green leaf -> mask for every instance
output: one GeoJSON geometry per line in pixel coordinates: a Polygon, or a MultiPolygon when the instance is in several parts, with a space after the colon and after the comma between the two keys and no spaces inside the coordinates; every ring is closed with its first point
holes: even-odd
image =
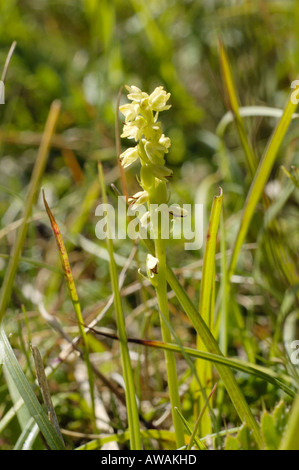
{"type": "Polygon", "coordinates": [[[275,428],[275,420],[274,418],[269,412],[265,411],[262,416],[261,425],[262,432],[265,440],[266,444],[268,450],[277,450],[280,440],[275,428]]]}
{"type": "Polygon", "coordinates": [[[87,369],[90,393],[90,397],[93,414],[94,428],[96,419],[95,416],[94,382],[93,373],[89,354],[88,339],[83,324],[83,318],[80,304],[69,260],[67,251],[58,225],[46,200],[44,191],[42,191],[45,208],[48,215],[55,238],[66,282],[72,302],[78,325],[79,331],[83,344],[84,358],[87,369]]]}
{"type": "MultiPolygon", "coordinates": [[[[182,307],[188,316],[198,334],[201,338],[208,352],[218,355],[223,357],[219,347],[214,337],[204,321],[202,319],[189,297],[178,281],[172,270],[168,266],[167,271],[167,279],[171,287],[175,293],[182,307]]],[[[254,417],[242,393],[231,370],[224,366],[218,364],[216,367],[218,372],[229,395],[242,422],[245,421],[253,432],[256,440],[261,449],[264,445],[259,426],[254,417]]]]}
{"type": "Polygon", "coordinates": [[[27,423],[23,431],[19,437],[14,447],[14,450],[30,450],[32,447],[39,433],[39,428],[34,419],[30,418],[27,423]]]}
{"type": "MultiPolygon", "coordinates": [[[[155,340],[146,340],[135,338],[128,338],[128,341],[137,344],[141,344],[149,347],[181,353],[187,360],[188,356],[201,359],[212,362],[213,362],[217,368],[217,364],[223,365],[227,367],[235,369],[257,377],[270,383],[279,388],[292,397],[295,397],[295,393],[292,388],[291,389],[287,383],[293,382],[287,375],[282,377],[269,368],[247,362],[238,359],[228,358],[220,354],[215,354],[195,349],[189,347],[185,347],[181,344],[167,343],[155,340]]],[[[119,339],[116,335],[105,333],[93,328],[89,328],[93,333],[113,339],[119,339]]]]}
{"type": "Polygon", "coordinates": [[[283,165],[281,168],[286,175],[293,183],[298,189],[299,187],[299,170],[297,167],[293,166],[291,168],[291,174],[283,165]]]}
{"type": "Polygon", "coordinates": [[[49,153],[50,146],[53,135],[54,134],[60,111],[60,102],[54,101],[50,109],[43,136],[32,175],[23,215],[23,222],[18,231],[12,254],[5,272],[5,276],[1,287],[0,296],[0,322],[3,318],[11,295],[14,280],[28,228],[28,223],[37,194],[41,178],[44,171],[49,153]]]}
{"type": "Polygon", "coordinates": [[[278,450],[281,439],[287,425],[288,415],[285,403],[282,400],[275,408],[272,414],[264,410],[261,421],[261,427],[265,442],[268,450],[278,450]]]}
{"type": "MultiPolygon", "coordinates": [[[[176,411],[184,426],[187,432],[191,437],[193,433],[193,432],[188,422],[184,417],[181,412],[178,408],[175,408],[175,412],[176,411]]],[[[193,438],[194,441],[199,450],[206,450],[206,447],[196,435],[194,435],[193,438]]]]}
{"type": "MultiPolygon", "coordinates": [[[[167,265],[166,272],[167,280],[183,309],[189,318],[198,335],[199,335],[208,352],[214,354],[224,357],[215,339],[210,330],[199,314],[196,308],[188,295],[177,279],[171,268],[167,265]]],[[[264,445],[263,440],[259,426],[252,413],[248,404],[245,399],[244,395],[240,389],[234,376],[230,369],[218,363],[216,368],[231,399],[242,422],[247,422],[248,426],[252,430],[256,440],[261,449],[264,445]]],[[[152,241],[145,238],[143,241],[149,251],[154,255],[154,249],[152,241]]]]}
{"type": "Polygon", "coordinates": [[[297,106],[289,99],[281,118],[269,141],[259,165],[249,191],[245,204],[240,225],[234,246],[234,248],[229,267],[229,276],[231,277],[235,270],[239,253],[248,231],[256,207],[260,199],[275,162],[279,149],[287,131],[297,106]]]}
{"type": "MultiPolygon", "coordinates": [[[[127,338],[125,323],[121,298],[120,294],[118,278],[116,265],[114,257],[114,249],[112,240],[110,236],[107,237],[107,247],[109,254],[109,263],[110,275],[114,297],[114,303],[116,315],[116,321],[120,339],[120,346],[123,370],[125,386],[126,399],[130,436],[131,450],[140,450],[142,446],[141,442],[140,431],[139,416],[137,406],[133,373],[129,352],[127,338]]],[[[104,175],[103,168],[100,163],[98,166],[100,186],[103,197],[104,204],[107,205],[107,198],[104,175]]],[[[110,226],[108,223],[108,230],[110,234],[110,226]]]]}
{"type": "MultiPolygon", "coordinates": [[[[106,436],[101,436],[97,439],[92,440],[85,444],[76,448],[75,450],[94,450],[99,449],[105,444],[111,442],[126,443],[129,439],[129,433],[130,432],[126,431],[123,433],[114,434],[106,436]]],[[[154,439],[160,442],[171,443],[175,443],[175,435],[172,431],[164,430],[148,429],[150,430],[141,430],[141,437],[148,439],[154,439]]],[[[200,440],[204,441],[218,437],[224,437],[228,435],[237,433],[240,428],[231,428],[204,437],[200,440]]]]}
{"type": "MultiPolygon", "coordinates": [[[[277,119],[281,118],[283,114],[283,110],[277,108],[273,108],[266,106],[247,106],[243,107],[239,107],[239,111],[240,117],[269,117],[277,119]]],[[[228,125],[233,122],[235,118],[233,113],[229,110],[223,117],[218,125],[216,130],[216,134],[221,138],[223,137],[228,125]]],[[[292,120],[299,118],[299,114],[293,114],[292,120]]]]}
{"type": "Polygon", "coordinates": [[[223,197],[223,193],[221,188],[219,188],[219,195],[214,197],[211,213],[204,256],[202,272],[202,277],[200,293],[200,314],[209,327],[212,323],[212,293],[215,280],[215,257],[216,251],[217,235],[220,219],[223,197]]]}
{"type": "Polygon", "coordinates": [[[233,451],[240,450],[240,445],[239,441],[236,437],[230,436],[228,436],[226,440],[225,446],[225,450],[233,451]]]}
{"type": "MultiPolygon", "coordinates": [[[[199,313],[205,322],[211,330],[214,323],[214,304],[215,282],[215,260],[217,241],[217,236],[220,220],[223,198],[223,193],[222,188],[219,188],[219,195],[214,197],[209,223],[205,249],[203,263],[201,284],[200,287],[200,298],[199,313]]],[[[211,363],[207,362],[197,361],[196,367],[199,380],[205,390],[208,384],[213,382],[211,363]]],[[[206,413],[203,417],[202,422],[200,426],[201,430],[201,435],[205,435],[211,432],[212,428],[212,422],[210,414],[206,413]]],[[[206,348],[199,335],[197,338],[197,349],[201,350],[206,348]]],[[[199,408],[203,407],[206,401],[204,394],[200,394],[199,399],[199,408]]]]}
{"type": "Polygon", "coordinates": [[[249,429],[247,425],[244,424],[240,429],[236,437],[228,436],[226,440],[225,446],[225,450],[257,450],[256,444],[254,439],[253,438],[252,433],[249,429]]]}
{"type": "Polygon", "coordinates": [[[53,450],[64,450],[64,445],[56,431],[50,422],[41,405],[37,399],[20,366],[9,343],[2,324],[0,326],[0,341],[2,344],[5,356],[4,359],[4,366],[11,377],[31,416],[35,421],[49,446],[53,450]]]}
{"type": "Polygon", "coordinates": [[[284,435],[283,435],[279,449],[282,450],[299,450],[299,435],[298,431],[299,427],[299,394],[297,396],[288,415],[288,420],[284,435]]]}
{"type": "Polygon", "coordinates": [[[234,116],[238,133],[240,138],[241,144],[245,154],[249,170],[253,178],[257,165],[257,159],[252,147],[247,137],[245,127],[239,111],[239,101],[230,66],[225,50],[221,42],[220,43],[220,58],[223,75],[227,91],[229,101],[229,105],[234,116]]]}

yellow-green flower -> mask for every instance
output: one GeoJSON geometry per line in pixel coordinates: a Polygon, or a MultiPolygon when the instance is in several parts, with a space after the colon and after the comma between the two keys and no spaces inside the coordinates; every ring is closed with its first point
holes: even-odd
{"type": "Polygon", "coordinates": [[[139,206],[144,204],[148,201],[149,197],[148,192],[146,191],[139,191],[133,196],[129,198],[129,202],[132,202],[131,209],[134,210],[139,206]]]}
{"type": "Polygon", "coordinates": [[[120,159],[123,167],[125,168],[129,166],[137,160],[139,159],[139,155],[137,146],[132,148],[129,148],[124,152],[120,155],[120,159]]]}
{"type": "Polygon", "coordinates": [[[166,103],[170,97],[170,93],[166,93],[162,86],[158,86],[154,91],[149,97],[149,102],[150,106],[153,111],[160,112],[166,110],[167,110],[172,106],[170,105],[166,105],[166,103]]]}
{"type": "Polygon", "coordinates": [[[120,158],[124,167],[127,167],[133,163],[139,158],[142,164],[148,166],[148,171],[150,171],[154,177],[164,181],[172,175],[172,171],[165,167],[165,161],[164,157],[168,150],[171,144],[171,140],[162,133],[161,123],[157,121],[159,112],[169,109],[171,106],[166,104],[170,97],[170,93],[166,93],[162,86],[158,87],[149,95],[135,86],[125,86],[129,92],[128,98],[132,102],[120,106],[120,110],[125,117],[125,123],[121,137],[137,141],[136,148],[130,148],[121,154],[120,158]]]}

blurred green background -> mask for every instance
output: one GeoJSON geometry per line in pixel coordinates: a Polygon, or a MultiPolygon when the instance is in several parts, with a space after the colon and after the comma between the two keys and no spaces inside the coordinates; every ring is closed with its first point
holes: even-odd
{"type": "Polygon", "coordinates": [[[51,101],[58,97],[63,102],[63,114],[59,131],[67,136],[86,138],[88,146],[77,152],[81,162],[90,161],[93,149],[111,154],[114,138],[115,104],[119,88],[126,83],[139,86],[148,91],[161,84],[172,93],[172,111],[167,115],[166,130],[169,126],[175,143],[169,158],[175,164],[209,155],[209,138],[200,131],[214,131],[226,108],[224,104],[218,57],[218,38],[222,40],[229,53],[235,73],[235,79],[243,105],[262,104],[282,107],[291,81],[296,78],[298,71],[298,36],[299,8],[296,1],[159,1],[127,1],[85,0],[79,1],[11,0],[0,2],[0,30],[1,50],[0,61],[4,62],[10,44],[16,39],[18,44],[9,72],[6,89],[7,103],[1,110],[2,133],[28,130],[36,133],[42,129],[51,101]]]}
{"type": "MultiPolygon", "coordinates": [[[[87,186],[94,178],[97,160],[105,161],[106,168],[114,168],[116,162],[115,139],[116,102],[120,86],[134,84],[149,92],[161,84],[171,93],[171,110],[162,117],[165,134],[172,138],[172,147],[167,159],[168,166],[174,168],[173,202],[204,202],[207,219],[213,197],[221,183],[226,196],[225,203],[229,212],[237,213],[243,205],[250,181],[247,174],[245,159],[234,125],[228,126],[225,138],[225,149],[216,134],[217,125],[227,110],[227,101],[220,69],[218,41],[222,41],[229,56],[237,89],[243,106],[262,105],[283,108],[290,90],[290,83],[297,78],[299,58],[299,6],[297,1],[188,1],[132,0],[128,1],[88,0],[75,1],[12,0],[0,2],[0,64],[4,62],[13,39],[18,43],[9,69],[6,86],[6,104],[0,108],[1,118],[0,143],[0,182],[2,186],[22,196],[27,185],[45,121],[51,102],[58,97],[62,102],[62,111],[44,182],[54,202],[66,195],[76,203],[81,197],[70,196],[73,190],[80,194],[80,185],[85,178],[87,186]]],[[[275,123],[273,119],[245,119],[249,137],[258,156],[262,153],[275,123]]],[[[134,191],[138,188],[134,169],[127,172],[129,187],[134,191]]],[[[2,227],[14,219],[15,213],[13,209],[1,221],[2,227]]],[[[6,211],[7,197],[3,192],[0,197],[1,212],[6,211]]],[[[289,159],[296,164],[298,157],[296,151],[289,159]]],[[[296,135],[292,134],[288,142],[294,142],[296,135]]],[[[118,175],[112,174],[111,178],[115,181],[118,175]]],[[[123,149],[128,143],[122,141],[123,149]]]]}
{"type": "MultiPolygon", "coordinates": [[[[115,129],[117,97],[121,86],[134,84],[149,93],[162,84],[171,95],[171,110],[160,115],[164,131],[173,141],[166,164],[174,170],[171,201],[179,204],[198,202],[205,204],[205,233],[213,196],[221,185],[224,191],[224,210],[228,250],[232,247],[251,179],[246,168],[246,161],[234,124],[229,124],[223,142],[216,132],[218,124],[228,109],[219,60],[219,39],[227,51],[242,106],[265,106],[283,108],[290,93],[290,85],[299,75],[299,1],[235,0],[126,0],[0,0],[0,71],[11,44],[16,39],[17,46],[9,67],[6,83],[6,104],[0,108],[0,254],[8,255],[14,240],[14,223],[20,216],[47,115],[53,99],[62,100],[62,110],[43,181],[48,201],[54,211],[68,247],[81,302],[86,314],[93,312],[111,292],[107,265],[96,250],[106,245],[96,240],[94,209],[100,199],[97,184],[97,161],[103,160],[107,184],[114,182],[120,188],[116,154],[115,129]]],[[[264,248],[263,212],[257,210],[246,241],[255,244],[242,252],[233,291],[229,329],[230,351],[255,361],[258,355],[265,363],[269,358],[269,344],[274,336],[281,339],[277,319],[279,315],[283,319],[298,308],[294,287],[282,274],[264,248]]],[[[36,312],[36,303],[24,287],[31,285],[42,293],[47,308],[71,328],[75,325],[70,319],[72,308],[62,277],[23,261],[20,265],[11,307],[11,320],[24,303],[29,310],[36,332],[44,329],[45,350],[50,357],[57,355],[59,341],[50,334],[36,312]]],[[[297,124],[293,123],[281,149],[267,189],[271,202],[278,201],[283,194],[286,198],[278,216],[280,243],[289,248],[293,262],[298,265],[299,242],[298,192],[283,193],[288,181],[279,167],[299,164],[297,124]]],[[[23,255],[35,261],[55,266],[59,257],[40,201],[34,211],[35,222],[31,224],[23,255]]],[[[276,123],[273,118],[251,118],[245,120],[246,130],[257,154],[260,158],[276,123]]],[[[168,253],[171,266],[180,267],[202,260],[203,252],[184,252],[179,242],[168,253]]],[[[180,277],[191,298],[198,302],[200,271],[191,269],[180,277]]],[[[255,403],[260,400],[263,384],[249,381],[240,374],[248,400],[255,403]]],[[[183,342],[193,342],[194,336],[183,315],[178,315],[173,323],[183,342]]],[[[140,336],[140,331],[148,333],[146,321],[142,322],[137,315],[128,321],[128,334],[140,336]]],[[[132,249],[131,242],[115,242],[120,267],[132,249]]],[[[84,415],[70,406],[68,413],[75,429],[83,426],[84,415]]],[[[133,195],[138,189],[135,168],[127,170],[128,188],[133,195]]],[[[138,294],[126,297],[126,315],[138,306],[138,294]]],[[[271,407],[279,397],[274,391],[265,398],[271,407]]],[[[0,256],[0,280],[6,268],[6,259],[0,256]]],[[[135,269],[128,272],[128,282],[134,282],[138,277],[135,269]]],[[[104,326],[116,327],[110,314],[103,321],[104,326]]],[[[163,388],[158,374],[154,380],[163,388]]],[[[17,331],[17,324],[11,323],[11,329],[17,331]]],[[[59,377],[62,384],[70,380],[59,377]]],[[[174,312],[180,309],[174,301],[174,312]]],[[[104,373],[111,366],[103,365],[104,373]]],[[[129,144],[123,140],[123,149],[129,144]]],[[[127,101],[123,92],[122,102],[127,101]]]]}

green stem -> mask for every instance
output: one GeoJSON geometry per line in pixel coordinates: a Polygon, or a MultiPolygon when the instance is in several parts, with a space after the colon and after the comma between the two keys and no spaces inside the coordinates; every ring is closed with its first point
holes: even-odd
{"type": "MultiPolygon", "coordinates": [[[[164,342],[171,342],[171,334],[164,319],[169,323],[169,314],[167,294],[166,267],[165,242],[158,238],[155,241],[156,258],[159,260],[158,283],[156,291],[159,307],[161,313],[160,317],[162,336],[164,342]]],[[[181,409],[180,402],[179,391],[175,358],[173,352],[165,351],[165,356],[167,372],[169,392],[176,438],[177,447],[181,447],[185,444],[184,435],[184,430],[178,414],[175,410],[175,408],[181,409]]]]}
{"type": "MultiPolygon", "coordinates": [[[[110,230],[109,223],[108,221],[108,229],[107,246],[110,260],[109,262],[110,274],[114,299],[114,303],[116,314],[116,321],[120,342],[120,346],[124,378],[127,409],[130,438],[131,450],[141,450],[142,448],[140,430],[139,417],[137,405],[136,401],[135,388],[132,367],[129,352],[123,311],[120,293],[116,266],[114,256],[113,242],[109,234],[110,230]]],[[[107,204],[107,199],[103,169],[101,164],[98,165],[100,183],[104,204],[107,204]]]]}
{"type": "MultiPolygon", "coordinates": [[[[163,341],[168,343],[171,342],[171,333],[167,325],[170,319],[169,314],[167,294],[166,261],[165,242],[161,236],[161,221],[157,220],[153,212],[152,204],[157,205],[157,202],[164,203],[163,193],[167,194],[165,183],[160,183],[160,187],[156,186],[155,180],[153,180],[151,187],[148,188],[149,196],[149,200],[148,205],[151,216],[153,227],[155,250],[155,256],[158,260],[159,265],[157,275],[157,283],[155,287],[160,314],[161,329],[163,341]]],[[[169,393],[171,405],[173,422],[176,436],[176,443],[178,448],[182,447],[185,443],[184,434],[184,428],[176,409],[181,410],[175,357],[173,353],[169,351],[165,351],[165,356],[169,393]]],[[[160,217],[164,216],[161,212],[160,217]]]]}
{"type": "Polygon", "coordinates": [[[83,345],[83,358],[86,365],[90,391],[90,397],[93,416],[93,426],[96,430],[95,394],[94,396],[94,378],[89,353],[89,348],[87,335],[85,331],[83,318],[79,299],[69,260],[67,251],[57,223],[47,202],[45,196],[44,191],[42,191],[44,203],[51,225],[56,241],[60,257],[62,267],[63,267],[65,278],[69,291],[78,324],[79,331],[83,345]]]}
{"type": "Polygon", "coordinates": [[[287,428],[281,442],[280,450],[299,450],[299,439],[298,435],[299,419],[299,396],[298,394],[296,399],[295,399],[291,410],[287,428]]]}

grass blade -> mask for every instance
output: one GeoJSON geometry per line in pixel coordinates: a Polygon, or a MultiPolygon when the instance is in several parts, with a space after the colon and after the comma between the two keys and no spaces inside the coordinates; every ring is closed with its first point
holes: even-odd
{"type": "MultiPolygon", "coordinates": [[[[189,424],[182,414],[180,410],[177,408],[175,408],[175,412],[176,411],[186,430],[188,434],[192,436],[192,430],[189,424]]],[[[205,446],[195,434],[193,437],[193,438],[199,450],[206,450],[206,448],[205,446]]]]}
{"type": "Polygon", "coordinates": [[[212,322],[211,314],[213,285],[215,281],[214,269],[215,265],[215,260],[217,237],[218,230],[222,206],[223,194],[221,187],[219,190],[219,195],[214,197],[208,229],[206,246],[204,256],[202,272],[202,277],[200,293],[200,314],[211,330],[212,322]]]}
{"type": "Polygon", "coordinates": [[[3,319],[7,305],[10,299],[14,280],[18,265],[19,260],[27,232],[28,228],[28,224],[27,223],[31,213],[33,204],[35,202],[41,178],[44,171],[48,156],[51,142],[56,126],[60,110],[60,102],[56,101],[51,106],[40,146],[31,179],[23,217],[23,222],[17,234],[16,240],[11,257],[8,264],[0,293],[0,321],[3,319]]]}
{"type": "MultiPolygon", "coordinates": [[[[100,449],[104,444],[115,441],[119,443],[125,443],[129,438],[129,432],[125,431],[124,433],[119,433],[107,436],[95,436],[91,437],[93,440],[76,448],[75,450],[93,450],[100,449]]],[[[159,441],[174,443],[175,441],[175,437],[174,433],[167,430],[147,429],[149,430],[141,430],[141,435],[146,439],[155,439],[159,441]]],[[[202,438],[201,441],[206,441],[207,439],[211,439],[219,437],[225,437],[228,435],[235,434],[239,432],[240,428],[238,427],[224,430],[202,438]]],[[[186,442],[188,438],[186,435],[186,442]]]]}
{"type": "Polygon", "coordinates": [[[95,427],[95,410],[94,387],[94,381],[91,363],[90,361],[87,335],[83,326],[83,317],[76,287],[70,265],[67,252],[59,228],[46,200],[45,195],[43,190],[43,197],[44,203],[51,225],[56,241],[59,252],[61,263],[72,302],[78,324],[79,330],[83,345],[83,356],[87,368],[90,391],[90,395],[93,414],[94,425],[95,427]]]}
{"type": "MultiPolygon", "coordinates": [[[[119,287],[117,272],[114,256],[113,242],[109,235],[110,229],[108,221],[107,223],[108,234],[107,241],[107,246],[109,253],[110,263],[109,261],[110,274],[114,296],[114,302],[116,314],[116,321],[119,334],[123,370],[125,386],[126,399],[128,419],[130,436],[131,450],[141,450],[141,445],[140,428],[138,411],[137,407],[132,367],[129,352],[124,318],[119,287]]],[[[103,169],[101,164],[99,164],[99,180],[104,203],[107,205],[107,199],[103,169]]]]}
{"type": "MultiPolygon", "coordinates": [[[[247,106],[239,108],[239,113],[241,118],[252,117],[268,117],[277,119],[281,118],[283,114],[283,110],[277,108],[273,108],[266,106],[247,106]]],[[[223,138],[228,125],[234,121],[234,114],[229,110],[223,117],[219,123],[216,130],[216,135],[223,138]]],[[[291,120],[299,118],[299,114],[294,114],[291,120]]]]}
{"type": "MultiPolygon", "coordinates": [[[[1,419],[0,424],[0,435],[12,420],[17,414],[17,412],[25,405],[21,397],[16,404],[15,402],[13,405],[6,413],[1,419]]],[[[2,347],[2,343],[0,341],[0,348],[2,347]]],[[[2,363],[1,366],[2,368],[2,363]]]]}
{"type": "Polygon", "coordinates": [[[5,333],[2,322],[0,328],[0,340],[2,343],[5,356],[4,359],[5,366],[20,394],[30,414],[37,424],[45,439],[49,446],[53,450],[64,450],[64,445],[56,431],[50,422],[47,416],[43,410],[24,374],[16,358],[5,333]]]}
{"type": "Polygon", "coordinates": [[[196,422],[190,438],[190,440],[187,447],[187,450],[191,450],[194,440],[195,442],[197,432],[202,418],[206,409],[208,406],[208,402],[209,400],[213,395],[217,387],[217,385],[216,383],[209,395],[207,400],[202,409],[196,422]]]}
{"type": "Polygon", "coordinates": [[[18,439],[14,447],[14,450],[30,450],[32,447],[36,439],[39,432],[39,429],[33,418],[30,418],[28,421],[26,426],[21,434],[18,439]]]}
{"type": "MultiPolygon", "coordinates": [[[[183,354],[183,355],[205,360],[213,363],[222,365],[254,376],[274,385],[282,390],[290,396],[294,398],[295,394],[294,390],[287,384],[292,382],[290,378],[285,376],[281,377],[280,375],[268,368],[254,364],[241,360],[225,357],[220,354],[215,354],[176,344],[163,342],[155,340],[147,340],[135,338],[127,338],[129,342],[143,345],[148,347],[157,348],[183,354]]],[[[109,334],[93,328],[88,328],[95,334],[117,340],[119,339],[117,335],[109,334]]]]}
{"type": "Polygon", "coordinates": [[[1,78],[1,82],[5,83],[7,73],[10,62],[17,44],[16,40],[15,42],[14,40],[11,46],[8,54],[6,60],[2,74],[1,78]]]}
{"type": "MultiPolygon", "coordinates": [[[[179,282],[176,276],[170,267],[167,264],[166,269],[166,278],[171,288],[174,292],[185,313],[186,313],[198,335],[199,335],[207,351],[213,354],[224,357],[213,335],[208,327],[199,314],[195,306],[186,292],[179,282]]],[[[240,418],[242,423],[246,422],[253,433],[253,435],[259,447],[263,449],[264,445],[263,438],[261,434],[260,428],[252,413],[250,408],[243,395],[231,370],[223,365],[217,363],[216,368],[231,399],[240,418]]],[[[154,246],[152,241],[145,238],[143,241],[150,253],[154,254],[154,246]]]]}
{"type": "MultiPolygon", "coordinates": [[[[183,288],[180,284],[172,270],[168,266],[167,271],[167,278],[170,286],[175,293],[182,307],[192,323],[197,333],[201,338],[204,345],[208,352],[221,356],[223,356],[216,341],[206,324],[198,313],[193,303],[183,288]]],[[[216,367],[218,372],[229,395],[242,422],[245,421],[253,432],[253,434],[260,448],[263,448],[263,441],[259,427],[241,391],[231,370],[218,363],[216,367]]]]}
{"type": "Polygon", "coordinates": [[[284,435],[281,443],[280,450],[299,450],[299,436],[298,432],[299,426],[299,397],[298,395],[295,401],[294,400],[293,406],[290,412],[290,416],[286,430],[285,435],[284,435]]]}
{"type": "Polygon", "coordinates": [[[61,434],[58,421],[52,401],[48,385],[46,376],[43,365],[42,359],[39,351],[37,347],[31,345],[31,350],[33,355],[36,371],[37,378],[43,398],[45,404],[48,411],[48,414],[53,425],[57,433],[60,437],[63,443],[63,438],[61,434]]]}
{"type": "Polygon", "coordinates": [[[245,204],[239,229],[234,246],[234,250],[231,259],[229,269],[229,278],[234,273],[239,253],[248,231],[256,206],[260,199],[276,159],[281,144],[291,122],[294,113],[298,105],[294,103],[289,99],[282,116],[270,140],[259,165],[249,191],[245,204]]]}
{"type": "MultiPolygon", "coordinates": [[[[221,187],[219,190],[219,195],[214,197],[210,218],[204,255],[200,293],[200,304],[199,311],[201,316],[210,329],[211,330],[214,322],[213,317],[213,295],[215,284],[215,259],[218,229],[219,225],[223,198],[223,193],[221,187]]],[[[212,368],[210,363],[206,362],[197,361],[196,367],[199,380],[205,390],[208,387],[212,380],[212,368]]],[[[212,426],[209,414],[206,414],[205,418],[202,420],[201,429],[201,435],[205,435],[211,433],[212,426]]],[[[206,349],[199,335],[197,338],[197,349],[201,350],[206,349]]],[[[206,397],[200,395],[199,406],[199,411],[206,403],[206,397]]]]}
{"type": "Polygon", "coordinates": [[[229,101],[229,105],[234,116],[239,137],[246,156],[247,164],[252,177],[254,176],[256,170],[257,164],[257,159],[252,147],[247,137],[245,127],[239,111],[239,101],[230,66],[225,50],[221,41],[219,41],[221,66],[224,80],[226,87],[229,101]]]}

